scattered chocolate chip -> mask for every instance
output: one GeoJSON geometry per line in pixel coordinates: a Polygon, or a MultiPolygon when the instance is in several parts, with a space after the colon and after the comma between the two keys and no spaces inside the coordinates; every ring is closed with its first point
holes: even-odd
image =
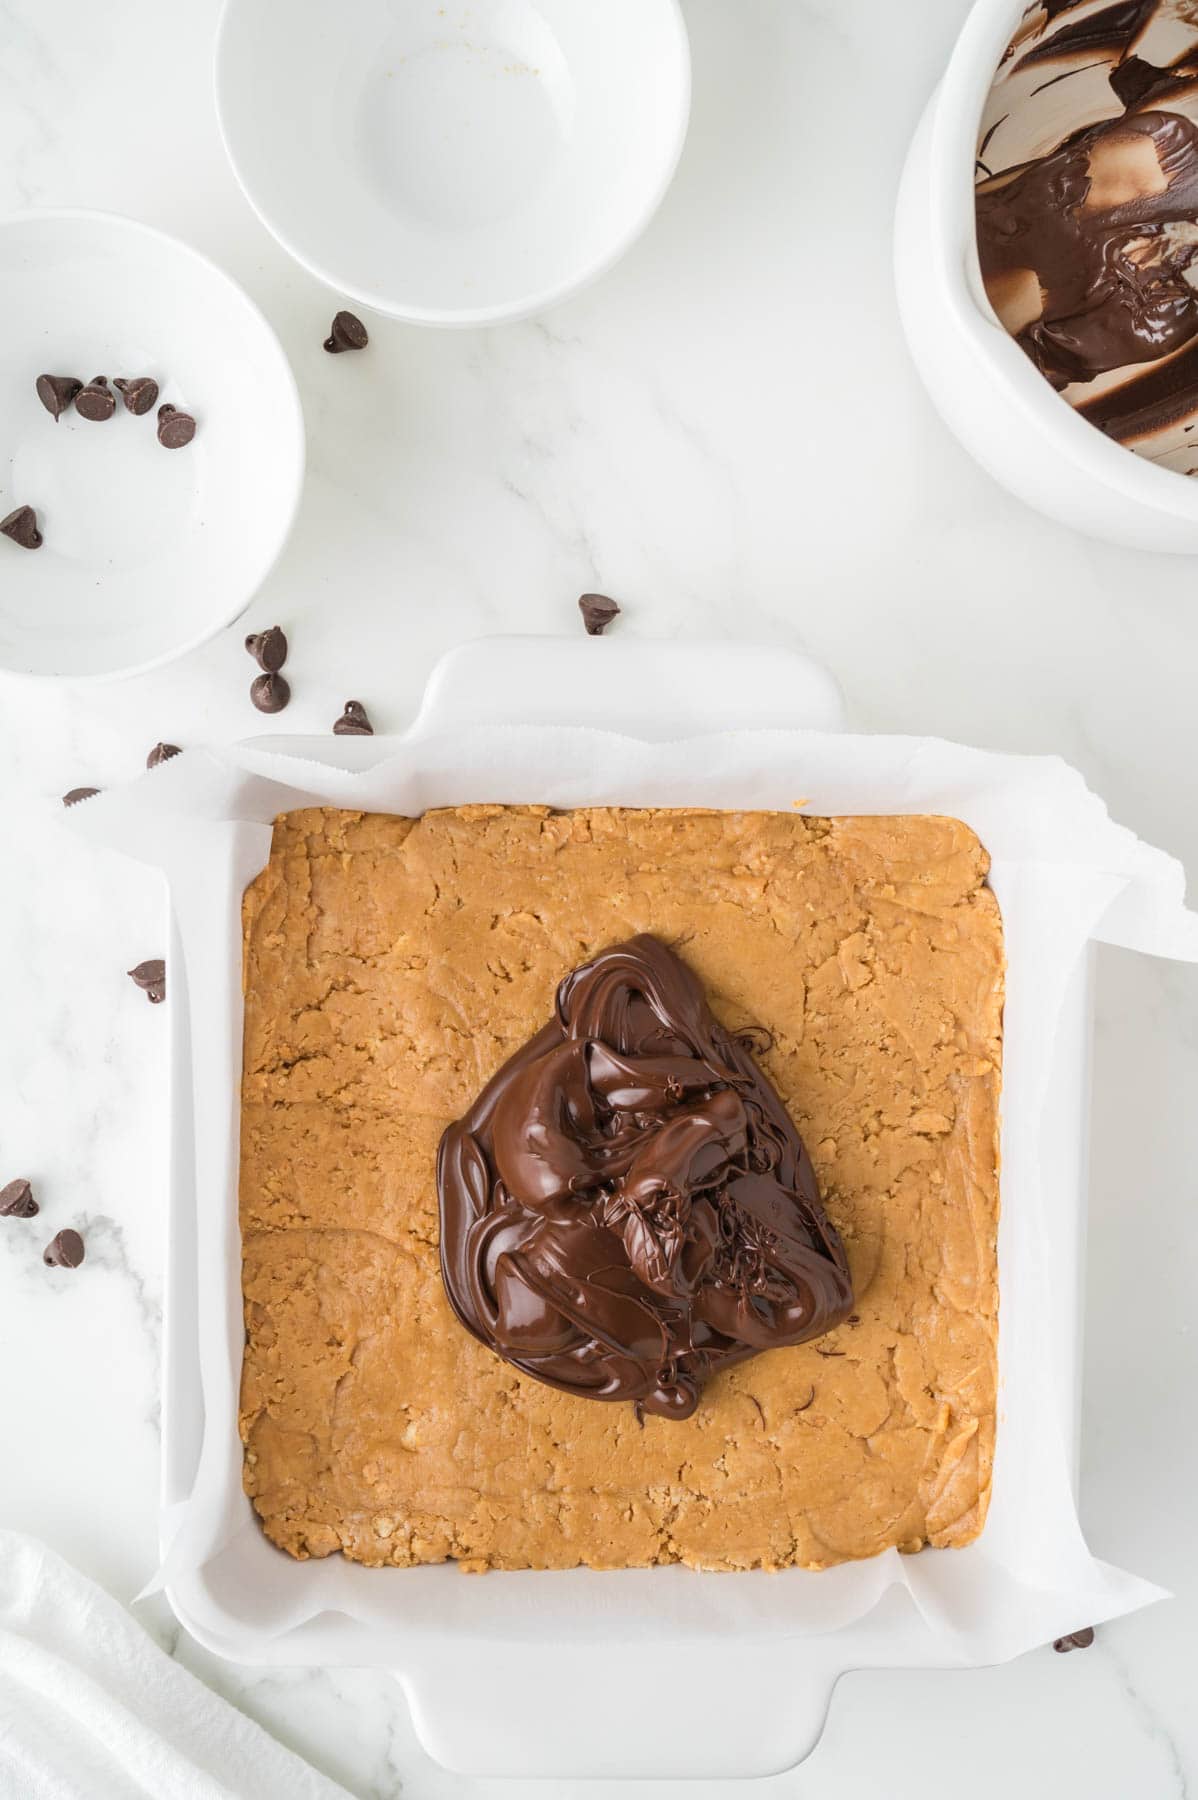
{"type": "Polygon", "coordinates": [[[264,673],[253,681],[250,688],[250,697],[253,704],[258,710],[266,714],[278,714],[288,705],[291,695],[290,687],[285,677],[275,669],[264,673]]]}
{"type": "Polygon", "coordinates": [[[621,610],[617,603],[606,596],[587,592],[579,597],[578,603],[587,635],[602,635],[607,627],[619,614],[621,610]]]}
{"type": "Polygon", "coordinates": [[[333,725],[333,732],[337,735],[373,735],[373,727],[362,703],[356,700],[348,700],[345,704],[342,715],[333,725]]]}
{"type": "Polygon", "coordinates": [[[76,377],[42,374],[37,377],[36,390],[39,400],[56,421],[70,406],[82,389],[83,383],[76,377]]]}
{"type": "Polygon", "coordinates": [[[151,377],[138,377],[136,378],[115,378],[113,386],[122,394],[126,408],[130,413],[140,416],[149,411],[157,401],[159,392],[159,384],[151,377]]]}
{"type": "Polygon", "coordinates": [[[1075,1649],[1087,1649],[1093,1644],[1095,1637],[1094,1627],[1086,1627],[1057,1639],[1053,1643],[1053,1649],[1058,1653],[1067,1653],[1075,1649]]]}
{"type": "Polygon", "coordinates": [[[172,449],[184,447],[193,440],[196,430],[196,422],[193,416],[165,403],[158,410],[158,421],[157,434],[159,443],[165,448],[172,449]]]}
{"type": "Polygon", "coordinates": [[[70,1227],[58,1232],[43,1253],[43,1260],[49,1266],[58,1266],[66,1268],[76,1268],[83,1262],[85,1253],[83,1240],[79,1233],[70,1227]]]}
{"type": "Polygon", "coordinates": [[[36,513],[32,507],[27,505],[16,508],[0,521],[0,532],[21,547],[27,549],[35,549],[41,546],[43,542],[42,534],[37,524],[36,513]]]}
{"type": "Polygon", "coordinates": [[[30,1182],[22,1177],[10,1182],[0,1189],[0,1216],[31,1218],[39,1212],[38,1204],[33,1196],[30,1182]]]}
{"type": "Polygon", "coordinates": [[[165,962],[161,959],[153,959],[141,963],[127,972],[136,985],[146,993],[151,1003],[156,1004],[161,1003],[165,998],[165,962]]]}
{"type": "Polygon", "coordinates": [[[249,634],[245,640],[245,648],[255,659],[262,670],[273,673],[281,669],[286,661],[288,650],[287,638],[279,626],[272,626],[264,632],[249,634]]]}
{"type": "Polygon", "coordinates": [[[149,752],[146,759],[146,769],[153,769],[170,759],[181,754],[181,748],[175,744],[164,742],[159,742],[149,752]]]}
{"type": "Polygon", "coordinates": [[[330,335],[324,340],[323,347],[327,352],[334,354],[349,350],[359,350],[365,348],[369,341],[367,331],[361,320],[351,313],[343,310],[338,312],[333,319],[330,335]]]}
{"type": "Polygon", "coordinates": [[[97,376],[81,388],[75,398],[75,408],[78,414],[87,420],[99,422],[110,419],[115,411],[116,401],[103,376],[97,376]]]}
{"type": "Polygon", "coordinates": [[[70,790],[62,796],[62,803],[64,807],[68,807],[78,802],[97,795],[101,790],[95,787],[84,786],[70,790]]]}

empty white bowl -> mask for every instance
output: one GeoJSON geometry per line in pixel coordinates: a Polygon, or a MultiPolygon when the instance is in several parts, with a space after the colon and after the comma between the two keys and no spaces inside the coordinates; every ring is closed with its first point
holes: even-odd
{"type": "Polygon", "coordinates": [[[629,247],[656,210],[677,166],[689,115],[689,47],[677,0],[339,0],[225,0],[216,53],[217,108],[226,149],[248,200],[289,254],[338,292],[384,314],[423,324],[476,325],[514,319],[542,310],[601,274],[629,247]]]}
{"type": "Polygon", "coordinates": [[[916,135],[903,176],[896,225],[896,272],[900,309],[911,350],[934,404],[960,441],[999,482],[1040,511],[1097,538],[1150,550],[1198,552],[1198,480],[1163,468],[1110,439],[1064,401],[1000,324],[982,286],[976,242],[974,172],[978,127],[995,73],[1027,0],[977,0],[916,135]]]}
{"type": "Polygon", "coordinates": [[[0,668],[33,676],[92,678],[142,671],[183,654],[227,625],[243,610],[273,564],[290,530],[302,488],[305,434],[297,388],[282,349],[264,317],[227,275],[190,247],[135,221],[88,211],[29,213],[0,222],[0,518],[22,504],[35,508],[44,542],[30,551],[0,537],[0,668]],[[152,376],[160,385],[160,399],[194,414],[198,431],[188,447],[169,451],[158,443],[156,409],[134,417],[118,396],[115,415],[105,422],[88,422],[71,407],[55,422],[34,391],[40,373],[90,378],[152,376]]]}

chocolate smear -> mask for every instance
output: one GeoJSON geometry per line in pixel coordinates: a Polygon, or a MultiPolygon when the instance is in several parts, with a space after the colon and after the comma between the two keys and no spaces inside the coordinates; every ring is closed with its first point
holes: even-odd
{"type": "Polygon", "coordinates": [[[644,935],[604,950],[560,981],[549,1022],[505,1063],[441,1140],[437,1165],[442,1280],[462,1326],[505,1361],[544,1384],[596,1401],[630,1401],[666,1419],[686,1419],[711,1375],[768,1349],[804,1343],[839,1325],[853,1308],[853,1292],[845,1250],[823,1209],[811,1160],[782,1101],[742,1044],[717,1024],[697,977],[664,943],[644,935]]]}

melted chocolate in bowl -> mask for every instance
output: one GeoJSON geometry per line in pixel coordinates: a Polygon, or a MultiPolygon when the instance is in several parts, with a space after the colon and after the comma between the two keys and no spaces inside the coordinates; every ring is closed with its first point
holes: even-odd
{"type": "Polygon", "coordinates": [[[1105,434],[1184,474],[1198,472],[1198,188],[1198,6],[1179,0],[1045,0],[1027,9],[997,73],[983,119],[978,148],[977,228],[981,270],[989,298],[1003,324],[1054,387],[1105,434]]]}
{"type": "Polygon", "coordinates": [[[750,1055],[750,1034],[731,1035],[715,1021],[696,978],[664,944],[641,935],[568,974],[558,988],[555,1018],[497,1072],[465,1117],[445,1131],[438,1157],[442,1274],[451,1305],[469,1331],[519,1370],[559,1389],[598,1400],[632,1400],[644,1411],[681,1420],[693,1412],[707,1376],[763,1350],[802,1343],[838,1325],[852,1311],[853,1295],[843,1245],[822,1210],[812,1164],[786,1109],[750,1055]]]}

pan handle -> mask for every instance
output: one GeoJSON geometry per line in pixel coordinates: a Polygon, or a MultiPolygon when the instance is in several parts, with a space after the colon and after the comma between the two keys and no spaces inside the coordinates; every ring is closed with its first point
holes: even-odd
{"type": "Polygon", "coordinates": [[[576,1658],[561,1646],[457,1644],[436,1652],[422,1651],[419,1670],[400,1675],[417,1735],[426,1751],[442,1766],[463,1775],[533,1779],[742,1780],[783,1771],[808,1757],[821,1736],[834,1686],[844,1667],[844,1646],[828,1638],[754,1643],[738,1637],[719,1647],[695,1641],[639,1647],[627,1641],[592,1647],[576,1658]]]}
{"type": "Polygon", "coordinates": [[[450,650],[432,670],[411,736],[432,735],[476,725],[586,726],[659,742],[736,729],[839,730],[844,724],[844,702],[835,680],[822,666],[792,648],[731,642],[691,642],[631,638],[589,638],[495,636],[476,639],[450,650]]]}

